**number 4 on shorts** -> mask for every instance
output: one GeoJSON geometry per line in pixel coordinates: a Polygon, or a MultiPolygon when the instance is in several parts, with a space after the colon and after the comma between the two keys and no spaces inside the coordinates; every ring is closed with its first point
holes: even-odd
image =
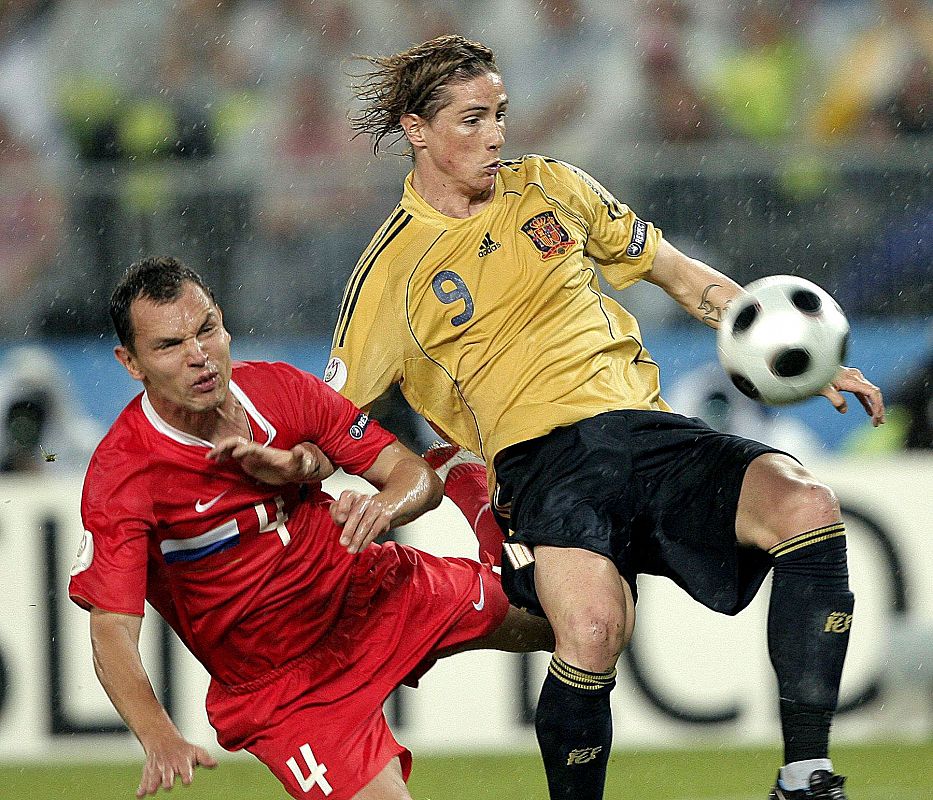
{"type": "Polygon", "coordinates": [[[320,788],[325,797],[330,795],[333,790],[331,786],[324,776],[327,770],[325,765],[317,763],[312,750],[309,744],[303,744],[298,748],[308,770],[308,774],[304,775],[295,757],[289,758],[286,763],[290,769],[303,792],[308,793],[316,785],[320,788]]]}

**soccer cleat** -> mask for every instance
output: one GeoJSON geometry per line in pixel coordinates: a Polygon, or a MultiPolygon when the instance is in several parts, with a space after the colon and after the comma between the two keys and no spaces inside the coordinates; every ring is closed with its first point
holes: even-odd
{"type": "Polygon", "coordinates": [[[779,781],[777,781],[769,796],[769,800],[848,800],[843,788],[846,778],[824,770],[817,770],[810,775],[809,781],[810,789],[787,790],[780,787],[779,781]]]}
{"type": "Polygon", "coordinates": [[[470,464],[482,466],[485,472],[485,462],[471,452],[456,445],[442,442],[436,442],[424,453],[423,457],[446,485],[450,472],[460,465],[470,464]]]}

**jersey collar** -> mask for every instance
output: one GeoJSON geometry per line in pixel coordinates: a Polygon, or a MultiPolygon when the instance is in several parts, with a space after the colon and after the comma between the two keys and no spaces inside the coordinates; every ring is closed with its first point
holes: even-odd
{"type": "Polygon", "coordinates": [[[451,217],[443,214],[428,203],[415,190],[412,183],[413,171],[405,179],[401,204],[404,209],[421,221],[448,229],[471,225],[485,218],[497,204],[503,193],[503,180],[501,174],[497,174],[494,189],[494,198],[483,210],[478,213],[465,218],[451,217]]]}
{"type": "MultiPolygon", "coordinates": [[[[155,430],[173,440],[187,446],[213,447],[213,443],[180,430],[171,425],[161,418],[152,405],[147,392],[144,391],[141,402],[142,409],[146,417],[155,430]]],[[[277,432],[275,428],[258,410],[254,404],[240,387],[231,378],[229,387],[234,396],[241,404],[251,418],[266,435],[266,440],[262,446],[267,446],[271,444],[277,432]]]]}

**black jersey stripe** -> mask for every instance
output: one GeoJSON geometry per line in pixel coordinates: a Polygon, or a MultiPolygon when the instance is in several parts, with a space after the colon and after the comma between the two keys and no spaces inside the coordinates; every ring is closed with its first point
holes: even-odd
{"type": "Polygon", "coordinates": [[[401,208],[389,224],[384,227],[382,235],[369,250],[369,253],[362,258],[349,282],[335,331],[334,346],[343,346],[351,318],[357,303],[365,280],[379,256],[398,234],[411,220],[412,216],[401,208]]]}
{"type": "MultiPolygon", "coordinates": [[[[587,289],[596,296],[599,308],[606,322],[610,338],[614,340],[617,338],[613,331],[612,321],[603,303],[603,295],[594,289],[591,282],[587,282],[587,289]]],[[[595,268],[591,267],[587,267],[583,271],[591,274],[595,279],[596,275],[595,268]]]]}
{"type": "Polygon", "coordinates": [[[399,203],[392,213],[378,230],[370,243],[365,250],[359,261],[361,263],[366,260],[373,251],[377,248],[393,225],[407,213],[399,203]]]}
{"type": "Polygon", "coordinates": [[[390,230],[406,212],[398,205],[395,213],[385,222],[364,251],[347,282],[342,300],[335,330],[333,345],[336,347],[337,333],[344,320],[350,300],[353,294],[356,283],[365,266],[368,262],[370,254],[380,245],[390,230]]]}
{"type": "Polygon", "coordinates": [[[404,216],[388,236],[384,240],[378,248],[374,250],[368,261],[368,263],[359,275],[355,290],[346,309],[342,325],[338,321],[338,328],[341,328],[337,346],[343,346],[347,332],[365,280],[381,254],[413,218],[411,214],[404,212],[404,216]]]}

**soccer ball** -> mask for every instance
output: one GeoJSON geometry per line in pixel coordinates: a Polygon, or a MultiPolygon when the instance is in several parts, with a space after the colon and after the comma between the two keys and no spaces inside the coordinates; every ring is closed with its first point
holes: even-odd
{"type": "Polygon", "coordinates": [[[717,336],[717,346],[720,363],[737,388],[749,397],[769,405],[784,405],[810,397],[829,384],[836,375],[846,356],[850,326],[840,307],[828,293],[810,281],[792,275],[777,275],[754,281],[746,287],[747,295],[733,301],[725,311],[717,336]]]}

